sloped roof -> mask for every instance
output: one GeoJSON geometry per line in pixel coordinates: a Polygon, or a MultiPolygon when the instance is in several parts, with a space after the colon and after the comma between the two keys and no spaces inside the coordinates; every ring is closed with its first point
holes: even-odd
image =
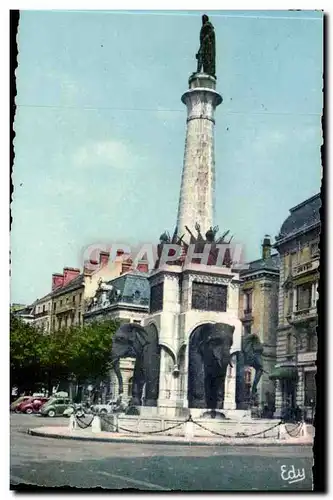
{"type": "Polygon", "coordinates": [[[34,303],[34,305],[38,305],[38,303],[39,303],[52,298],[53,293],[51,292],[49,292],[49,293],[40,298],[37,299],[34,303]]]}
{"type": "Polygon", "coordinates": [[[82,273],[67,284],[67,285],[57,288],[52,292],[52,296],[56,297],[81,287],[84,283],[84,274],[82,273]]]}
{"type": "Polygon", "coordinates": [[[279,234],[276,238],[276,244],[278,245],[283,241],[295,237],[296,235],[320,224],[320,213],[321,201],[320,194],[316,194],[316,195],[308,199],[296,206],[290,209],[290,214],[282,225],[279,234]]]}
{"type": "Polygon", "coordinates": [[[240,271],[240,276],[244,276],[244,275],[252,273],[256,271],[262,271],[266,270],[273,271],[279,271],[280,263],[280,257],[278,253],[271,255],[269,258],[265,259],[259,259],[248,263],[249,267],[240,271]]]}
{"type": "Polygon", "coordinates": [[[107,282],[115,287],[120,291],[120,295],[118,301],[131,303],[136,302],[139,304],[144,304],[149,303],[150,293],[150,288],[148,280],[148,273],[144,273],[136,270],[135,271],[131,271],[114,279],[107,282]]]}

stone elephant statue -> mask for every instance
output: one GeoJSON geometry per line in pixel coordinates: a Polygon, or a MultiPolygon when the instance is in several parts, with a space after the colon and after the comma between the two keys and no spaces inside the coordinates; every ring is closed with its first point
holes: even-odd
{"type": "Polygon", "coordinates": [[[130,402],[130,406],[138,406],[142,405],[143,388],[145,385],[145,400],[144,404],[147,406],[157,406],[158,393],[159,387],[160,353],[160,348],[158,342],[158,335],[155,327],[151,326],[145,328],[138,324],[132,323],[128,323],[119,327],[114,336],[112,341],[111,358],[111,362],[119,382],[119,394],[123,393],[123,388],[122,377],[119,365],[119,359],[128,357],[135,358],[135,364],[133,376],[132,393],[132,398],[130,402]]]}
{"type": "Polygon", "coordinates": [[[222,323],[204,324],[195,329],[190,338],[189,351],[188,399],[190,408],[207,408],[213,410],[219,408],[223,408],[224,399],[225,383],[227,368],[230,363],[230,352],[233,341],[234,326],[222,323]]]}
{"type": "Polygon", "coordinates": [[[263,366],[263,345],[256,334],[250,334],[242,339],[242,350],[235,353],[237,361],[236,390],[236,402],[238,407],[241,408],[246,407],[247,403],[254,403],[256,397],[258,385],[264,371],[263,366]],[[255,369],[255,375],[251,390],[251,401],[249,402],[244,401],[244,368],[247,366],[255,369]]]}

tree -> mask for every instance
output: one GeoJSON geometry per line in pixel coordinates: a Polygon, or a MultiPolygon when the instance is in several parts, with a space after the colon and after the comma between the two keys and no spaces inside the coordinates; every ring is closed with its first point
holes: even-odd
{"type": "Polygon", "coordinates": [[[72,341],[72,350],[70,364],[71,370],[79,386],[88,381],[94,385],[98,383],[107,377],[110,366],[110,355],[112,344],[112,338],[119,325],[118,322],[111,320],[100,322],[96,322],[89,324],[83,325],[83,327],[74,329],[72,341]]]}
{"type": "Polygon", "coordinates": [[[37,384],[43,381],[44,376],[43,365],[43,360],[45,356],[47,348],[47,343],[41,331],[33,326],[24,322],[19,318],[11,314],[10,329],[10,374],[12,386],[17,386],[20,392],[26,392],[33,391],[37,384]]]}
{"type": "Polygon", "coordinates": [[[112,343],[112,338],[119,325],[116,321],[110,320],[88,324],[81,326],[74,326],[47,334],[30,324],[25,323],[20,319],[12,315],[10,327],[10,351],[11,383],[18,386],[20,392],[32,391],[39,382],[46,384],[50,395],[52,387],[63,381],[69,382],[74,379],[79,386],[88,381],[94,384],[106,378],[109,370],[109,361],[112,343]]]}
{"type": "Polygon", "coordinates": [[[52,388],[57,385],[62,381],[69,380],[72,374],[72,368],[71,364],[72,360],[73,343],[76,339],[75,332],[73,328],[63,329],[49,334],[45,336],[47,340],[47,346],[44,352],[44,356],[41,361],[46,375],[49,395],[52,391],[52,388]]]}

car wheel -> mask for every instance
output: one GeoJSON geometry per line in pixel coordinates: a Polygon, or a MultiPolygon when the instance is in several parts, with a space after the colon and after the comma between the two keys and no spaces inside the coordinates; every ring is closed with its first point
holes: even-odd
{"type": "Polygon", "coordinates": [[[56,414],[54,410],[49,410],[47,414],[48,416],[53,418],[54,416],[55,418],[55,414],[56,414]]]}
{"type": "Polygon", "coordinates": [[[27,415],[28,414],[32,414],[33,413],[33,409],[29,408],[27,409],[26,410],[27,415]]]}
{"type": "Polygon", "coordinates": [[[105,409],[101,409],[100,412],[100,414],[105,414],[103,415],[107,414],[107,410],[105,409]]]}

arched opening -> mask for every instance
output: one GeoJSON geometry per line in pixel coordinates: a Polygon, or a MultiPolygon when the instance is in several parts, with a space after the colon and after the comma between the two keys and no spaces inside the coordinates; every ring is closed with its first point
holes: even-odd
{"type": "Polygon", "coordinates": [[[225,323],[216,323],[208,322],[197,326],[192,332],[189,339],[188,384],[187,396],[190,408],[208,408],[212,409],[223,408],[225,397],[225,389],[228,384],[226,384],[230,359],[230,352],[233,341],[235,326],[225,323]]]}

